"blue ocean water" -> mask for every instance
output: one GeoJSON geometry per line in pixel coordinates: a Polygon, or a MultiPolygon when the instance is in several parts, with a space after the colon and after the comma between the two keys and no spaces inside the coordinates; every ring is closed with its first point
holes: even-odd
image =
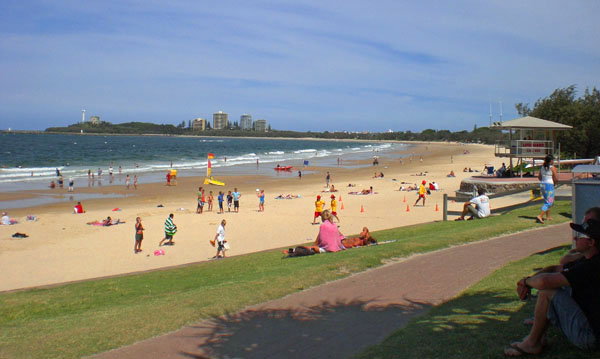
{"type": "Polygon", "coordinates": [[[106,178],[111,165],[116,176],[120,166],[122,174],[143,174],[160,173],[161,180],[166,171],[171,168],[199,175],[206,172],[208,152],[216,156],[211,162],[213,173],[244,174],[245,169],[258,161],[266,169],[277,164],[300,165],[305,161],[309,161],[311,165],[335,165],[337,158],[347,159],[366,159],[375,154],[383,155],[405,149],[406,145],[395,143],[275,139],[253,138],[178,137],[172,136],[116,136],[37,134],[15,134],[5,133],[0,136],[0,190],[15,190],[46,187],[51,180],[56,180],[56,168],[60,171],[65,180],[72,177],[76,180],[88,177],[88,169],[97,174],[100,169],[106,178]]]}

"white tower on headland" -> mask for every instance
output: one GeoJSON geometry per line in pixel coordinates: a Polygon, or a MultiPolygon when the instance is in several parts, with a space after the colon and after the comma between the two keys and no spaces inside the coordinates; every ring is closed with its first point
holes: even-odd
{"type": "Polygon", "coordinates": [[[85,121],[85,114],[86,110],[84,109],[82,109],[82,123],[86,122],[85,121]]]}

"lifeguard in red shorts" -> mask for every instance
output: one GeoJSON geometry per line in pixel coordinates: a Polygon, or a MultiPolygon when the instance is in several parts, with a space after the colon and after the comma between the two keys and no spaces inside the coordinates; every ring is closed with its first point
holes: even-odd
{"type": "Polygon", "coordinates": [[[320,217],[325,205],[325,202],[322,200],[320,195],[317,195],[315,203],[315,211],[314,213],[313,224],[317,223],[315,221],[317,217],[320,217]]]}
{"type": "Polygon", "coordinates": [[[337,199],[336,201],[335,195],[332,194],[331,197],[331,201],[330,205],[331,209],[331,215],[337,219],[338,223],[340,222],[339,218],[337,215],[336,208],[337,210],[337,199]]]}

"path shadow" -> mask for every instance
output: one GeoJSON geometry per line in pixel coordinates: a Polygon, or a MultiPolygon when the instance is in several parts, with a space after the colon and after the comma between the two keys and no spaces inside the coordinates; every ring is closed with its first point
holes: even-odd
{"type": "Polygon", "coordinates": [[[180,351],[179,355],[189,358],[279,358],[291,359],[298,358],[345,358],[353,355],[370,345],[378,343],[385,339],[391,332],[404,326],[414,317],[422,315],[430,309],[432,305],[405,300],[407,305],[370,306],[377,301],[373,299],[368,301],[356,300],[349,302],[324,302],[315,306],[295,309],[259,310],[247,310],[243,312],[228,315],[191,327],[200,334],[196,337],[197,350],[186,352],[180,351]]]}

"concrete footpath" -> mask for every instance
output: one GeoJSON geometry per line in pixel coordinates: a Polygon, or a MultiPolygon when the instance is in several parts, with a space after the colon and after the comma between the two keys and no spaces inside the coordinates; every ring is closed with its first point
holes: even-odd
{"type": "Polygon", "coordinates": [[[282,298],[250,307],[228,316],[204,321],[171,333],[97,355],[97,358],[348,358],[368,346],[379,343],[395,330],[402,328],[413,318],[427,312],[429,308],[451,299],[492,272],[508,263],[557,246],[570,244],[571,232],[569,225],[565,223],[520,233],[415,256],[282,298]]]}

